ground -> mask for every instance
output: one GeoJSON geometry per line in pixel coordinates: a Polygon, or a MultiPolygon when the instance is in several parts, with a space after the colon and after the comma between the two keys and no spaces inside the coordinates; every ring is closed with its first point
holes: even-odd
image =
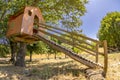
{"type": "MultiPolygon", "coordinates": [[[[41,55],[37,55],[37,59],[35,55],[34,58],[33,56],[34,60],[35,61],[31,62],[26,61],[26,67],[22,68],[20,67],[16,67],[6,61],[9,59],[0,59],[0,80],[86,80],[85,75],[85,71],[87,68],[87,67],[69,58],[59,58],[55,59],[51,58],[49,60],[45,58],[42,58],[41,55]]],[[[114,54],[109,54],[109,67],[107,75],[107,79],[105,80],[120,80],[120,53],[112,53],[114,54]]]]}
{"type": "Polygon", "coordinates": [[[108,63],[109,61],[108,70],[107,76],[108,74],[107,79],[110,80],[120,80],[120,53],[112,53],[114,54],[109,54],[109,58],[108,56],[109,60],[108,63]]]}

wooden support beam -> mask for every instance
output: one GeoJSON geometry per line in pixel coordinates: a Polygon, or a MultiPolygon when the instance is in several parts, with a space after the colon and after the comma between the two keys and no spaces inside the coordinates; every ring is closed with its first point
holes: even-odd
{"type": "Polygon", "coordinates": [[[107,48],[107,41],[105,40],[103,41],[104,51],[104,74],[105,72],[104,76],[106,77],[108,66],[108,56],[107,51],[108,53],[107,48]]]}
{"type": "Polygon", "coordinates": [[[99,53],[98,54],[99,50],[98,52],[99,45],[97,44],[96,44],[96,63],[98,63],[98,59],[99,53]]]}

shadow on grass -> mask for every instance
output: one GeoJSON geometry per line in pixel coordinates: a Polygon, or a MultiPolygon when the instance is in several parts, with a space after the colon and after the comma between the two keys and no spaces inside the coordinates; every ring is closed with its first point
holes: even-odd
{"type": "MultiPolygon", "coordinates": [[[[53,62],[49,63],[48,63],[41,65],[34,66],[30,71],[30,76],[39,76],[39,78],[43,80],[47,80],[52,78],[53,80],[53,77],[61,75],[67,76],[72,75],[72,77],[79,77],[79,75],[85,75],[85,72],[86,68],[81,67],[80,69],[79,65],[73,64],[73,63],[72,59],[71,61],[64,62],[52,63],[53,62]]],[[[58,78],[57,80],[59,80],[58,78]]]]}
{"type": "MultiPolygon", "coordinates": [[[[2,76],[0,76],[0,80],[3,80],[8,78],[11,79],[11,76],[18,75],[15,77],[19,80],[22,80],[20,79],[24,80],[24,78],[25,77],[29,80],[47,80],[51,79],[56,80],[61,80],[59,79],[54,79],[55,76],[63,75],[66,76],[72,75],[72,77],[79,77],[79,75],[85,75],[85,72],[86,68],[80,67],[81,66],[73,63],[75,62],[71,60],[69,61],[63,61],[56,63],[53,62],[42,64],[39,63],[39,64],[26,67],[27,68],[16,67],[9,64],[7,65],[0,66],[0,74],[5,74],[2,76]],[[24,77],[20,78],[22,77],[20,76],[24,76],[24,77]]],[[[27,65],[29,65],[32,63],[28,62],[27,61],[27,65]]],[[[33,61],[32,64],[37,63],[36,61],[33,61]]]]}

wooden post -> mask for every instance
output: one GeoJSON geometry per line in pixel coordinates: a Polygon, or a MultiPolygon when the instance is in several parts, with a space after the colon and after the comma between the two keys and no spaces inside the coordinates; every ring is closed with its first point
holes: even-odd
{"type": "Polygon", "coordinates": [[[98,56],[99,56],[98,52],[99,44],[97,42],[96,47],[96,63],[98,63],[98,56]]]}
{"type": "Polygon", "coordinates": [[[103,41],[104,51],[104,74],[105,72],[104,76],[106,77],[108,65],[108,60],[107,47],[107,41],[105,40],[103,41]]]}

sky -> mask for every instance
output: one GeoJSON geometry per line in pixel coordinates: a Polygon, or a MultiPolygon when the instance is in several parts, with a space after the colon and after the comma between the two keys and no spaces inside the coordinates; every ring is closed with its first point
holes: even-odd
{"type": "Polygon", "coordinates": [[[90,3],[86,4],[87,13],[82,17],[81,18],[83,22],[83,26],[82,24],[81,29],[83,30],[83,34],[84,34],[89,37],[96,39],[98,38],[96,36],[98,31],[100,27],[100,21],[101,21],[103,17],[105,17],[108,12],[110,12],[119,11],[120,13],[120,0],[89,0],[89,2],[90,3]]]}

